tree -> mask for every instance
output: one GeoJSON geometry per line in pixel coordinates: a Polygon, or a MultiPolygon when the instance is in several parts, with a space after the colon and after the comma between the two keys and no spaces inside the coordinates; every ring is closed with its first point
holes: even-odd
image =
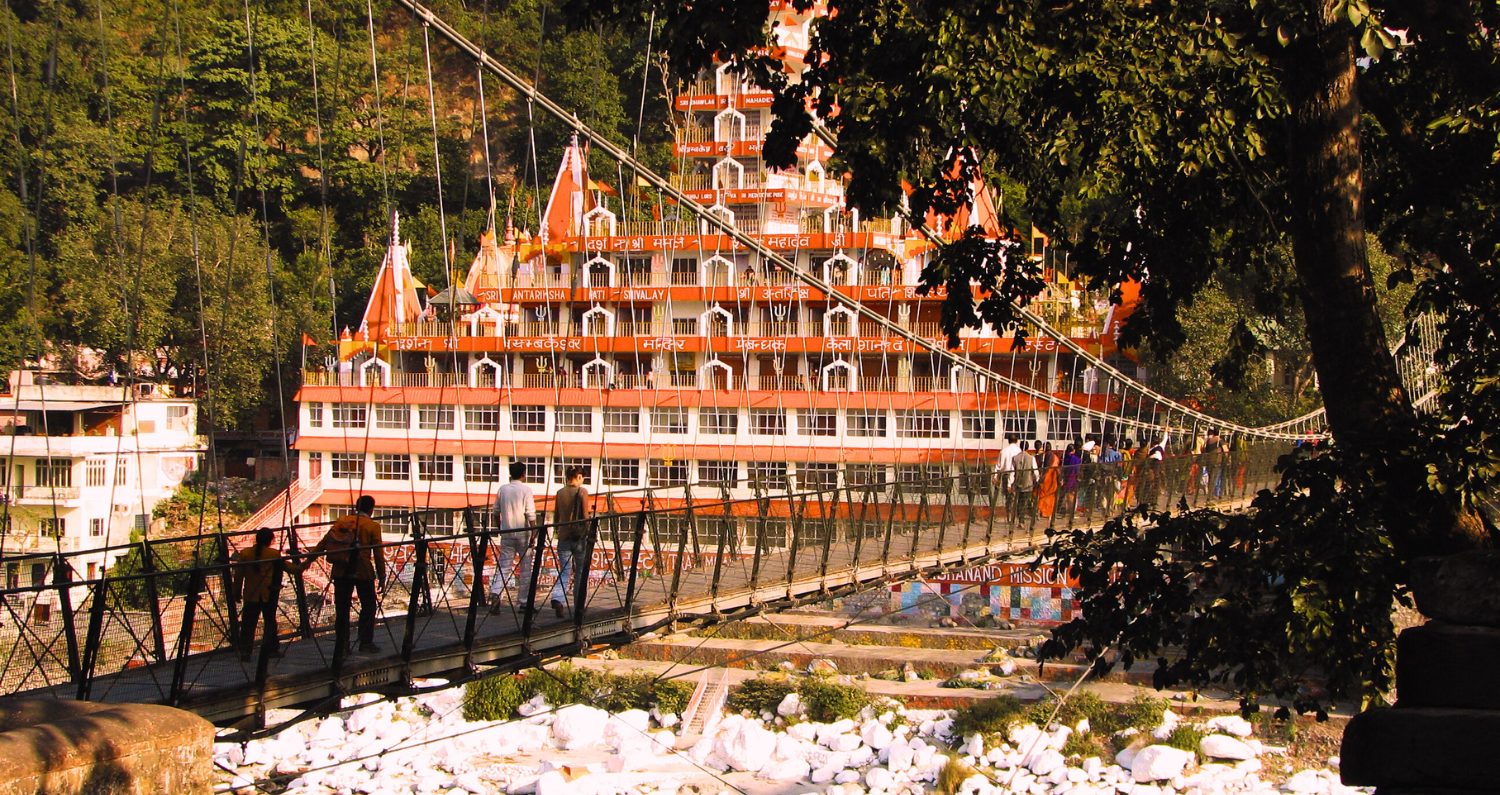
{"type": "MultiPolygon", "coordinates": [[[[1276,317],[1300,306],[1336,452],[1289,468],[1280,490],[1263,494],[1252,517],[1240,520],[1209,514],[1149,516],[1152,534],[1125,525],[1057,540],[1051,554],[1066,564],[1123,575],[1085,582],[1086,618],[1055,638],[1054,655],[1083,644],[1100,651],[1119,640],[1136,660],[1167,644],[1185,644],[1190,658],[1180,666],[1162,665],[1163,681],[1204,681],[1228,671],[1249,697],[1298,693],[1277,668],[1334,671],[1333,697],[1381,691],[1389,681],[1390,599],[1399,597],[1410,558],[1487,543],[1473,510],[1500,464],[1490,437],[1500,419],[1493,393],[1500,369],[1495,177],[1500,123],[1500,6],[1492,1],[1414,4],[1361,0],[1231,0],[912,3],[899,0],[831,1],[815,26],[802,79],[792,82],[754,48],[767,44],[766,3],[708,4],[679,1],[655,6],[675,68],[690,75],[728,57],[775,95],[766,161],[783,165],[816,121],[837,136],[836,173],[848,173],[847,197],[868,213],[892,213],[906,197],[913,217],[949,212],[968,199],[968,181],[979,174],[1019,186],[1032,222],[1050,231],[1095,288],[1144,279],[1143,302],[1124,332],[1167,353],[1185,342],[1182,308],[1222,276],[1250,289],[1244,298],[1257,316],[1276,317]],[[1375,232],[1398,264],[1392,279],[1417,282],[1415,308],[1441,311],[1446,342],[1438,357],[1452,378],[1438,417],[1418,421],[1397,376],[1369,262],[1367,232],[1375,232]],[[1236,620],[1199,597],[1232,593],[1236,582],[1256,583],[1236,620]]],[[[1000,260],[970,232],[932,259],[924,284],[997,283],[996,297],[973,308],[967,290],[948,290],[947,329],[1011,317],[1002,300],[1027,292],[1028,264],[1000,260]]],[[[575,0],[566,7],[587,21],[640,18],[646,2],[575,0]]]]}

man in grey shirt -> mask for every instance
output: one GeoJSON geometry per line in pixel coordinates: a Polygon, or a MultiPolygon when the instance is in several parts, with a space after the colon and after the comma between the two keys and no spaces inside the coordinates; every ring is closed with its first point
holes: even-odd
{"type": "Polygon", "coordinates": [[[493,508],[497,528],[500,532],[497,568],[490,580],[491,613],[501,613],[501,594],[504,587],[515,583],[514,596],[516,605],[525,605],[530,592],[537,519],[534,497],[531,489],[525,482],[526,468],[523,462],[512,462],[509,467],[511,481],[498,490],[493,508]],[[520,560],[513,580],[510,571],[520,560]]]}

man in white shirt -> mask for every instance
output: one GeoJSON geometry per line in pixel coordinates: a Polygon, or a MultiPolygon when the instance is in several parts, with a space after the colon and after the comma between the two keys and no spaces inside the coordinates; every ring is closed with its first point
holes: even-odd
{"type": "Polygon", "coordinates": [[[996,468],[995,481],[1000,486],[1002,495],[1008,495],[1012,486],[1012,478],[1010,474],[1014,467],[1014,459],[1021,450],[1018,435],[1013,433],[1009,433],[1005,435],[1007,443],[1000,453],[996,468]]]}
{"type": "Polygon", "coordinates": [[[536,541],[536,510],[533,492],[525,482],[526,468],[524,463],[514,460],[509,467],[511,481],[498,490],[492,510],[499,534],[499,551],[497,568],[490,580],[491,613],[499,613],[501,609],[501,591],[508,585],[515,584],[514,597],[516,605],[525,605],[531,586],[533,557],[536,541]],[[518,560],[519,564],[513,580],[510,572],[518,560]]]}

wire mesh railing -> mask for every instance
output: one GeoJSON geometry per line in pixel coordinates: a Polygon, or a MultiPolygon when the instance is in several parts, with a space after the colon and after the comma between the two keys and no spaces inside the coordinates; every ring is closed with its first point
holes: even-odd
{"type": "MultiPolygon", "coordinates": [[[[1035,546],[1045,530],[1095,526],[1132,508],[1235,507],[1276,482],[1276,462],[1285,445],[1222,446],[1191,453],[1132,453],[1115,462],[1107,452],[1087,462],[1044,447],[1034,469],[996,473],[992,464],[972,464],[956,476],[923,479],[924,465],[908,465],[896,472],[846,469],[841,485],[802,491],[791,477],[603,493],[594,497],[589,517],[571,527],[502,528],[485,505],[466,508],[461,522],[436,521],[437,511],[381,516],[381,524],[404,523],[405,534],[369,548],[386,562],[373,606],[375,642],[407,667],[416,653],[442,649],[464,656],[489,639],[521,637],[528,645],[541,635],[599,620],[626,620],[654,610],[717,612],[727,600],[766,599],[767,589],[792,595],[794,583],[826,594],[830,577],[851,584],[918,570],[950,553],[968,560],[998,547],[1015,552],[1035,546]]],[[[40,691],[67,698],[178,704],[216,690],[252,687],[259,693],[273,674],[339,678],[354,653],[338,638],[356,635],[353,616],[338,626],[339,583],[331,575],[328,552],[312,553],[329,522],[288,526],[274,531],[272,544],[290,564],[267,605],[234,599],[234,583],[255,563],[236,560],[236,552],[253,544],[253,534],[228,532],[142,541],[95,551],[7,556],[0,564],[31,570],[31,581],[0,590],[0,695],[40,691]],[[112,560],[102,577],[80,577],[89,560],[112,560]],[[265,614],[274,616],[275,632],[264,632],[265,614]]],[[[840,483],[832,469],[815,483],[840,483]]]]}

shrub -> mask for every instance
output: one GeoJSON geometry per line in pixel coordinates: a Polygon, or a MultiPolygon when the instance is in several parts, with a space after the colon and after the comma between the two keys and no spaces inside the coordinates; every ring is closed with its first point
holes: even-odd
{"type": "Polygon", "coordinates": [[[807,710],[809,719],[817,722],[828,723],[847,718],[851,719],[856,718],[861,710],[870,703],[870,696],[863,688],[852,685],[843,685],[816,679],[810,679],[802,683],[798,689],[799,694],[807,710]]]}
{"type": "Polygon", "coordinates": [[[1025,705],[1013,696],[1001,695],[993,698],[982,700],[969,707],[960,710],[954,720],[953,731],[956,736],[963,737],[975,733],[989,734],[996,733],[1006,733],[1010,727],[1018,722],[1027,711],[1025,705]]]}
{"type": "Polygon", "coordinates": [[[1176,728],[1163,744],[1190,752],[1197,753],[1201,742],[1206,735],[1200,730],[1191,726],[1181,725],[1176,728]]]}
{"type": "Polygon", "coordinates": [[[941,795],[955,795],[960,789],[965,781],[980,771],[956,758],[951,758],[939,772],[935,785],[937,792],[941,795]]]}
{"type": "Polygon", "coordinates": [[[1119,731],[1129,727],[1142,731],[1150,731],[1161,723],[1163,711],[1168,708],[1169,702],[1165,699],[1153,698],[1142,693],[1114,710],[1118,717],[1119,725],[1110,731],[1119,731]]]}
{"type": "Polygon", "coordinates": [[[463,716],[466,721],[475,721],[508,720],[513,716],[517,707],[526,700],[522,695],[518,677],[507,674],[477,680],[469,683],[465,689],[463,704],[463,716]]]}
{"type": "Polygon", "coordinates": [[[747,711],[757,715],[767,711],[774,712],[786,695],[796,691],[795,685],[791,681],[761,677],[744,682],[731,692],[726,702],[726,706],[731,713],[747,711]]]}

